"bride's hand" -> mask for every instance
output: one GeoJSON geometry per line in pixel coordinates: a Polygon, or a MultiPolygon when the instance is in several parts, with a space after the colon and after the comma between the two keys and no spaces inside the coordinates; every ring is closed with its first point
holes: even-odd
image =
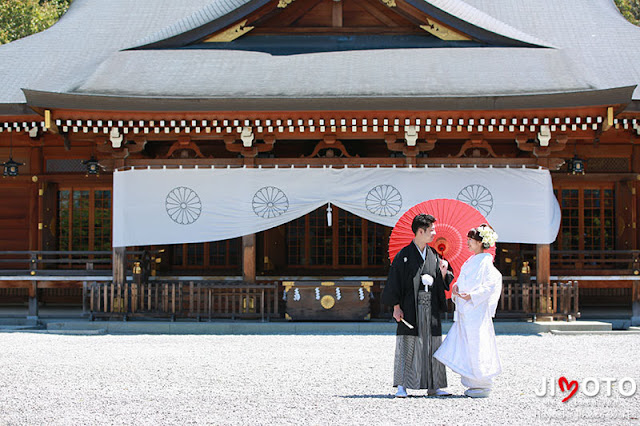
{"type": "Polygon", "coordinates": [[[467,301],[471,299],[471,296],[469,294],[465,293],[457,293],[457,296],[467,301]]]}

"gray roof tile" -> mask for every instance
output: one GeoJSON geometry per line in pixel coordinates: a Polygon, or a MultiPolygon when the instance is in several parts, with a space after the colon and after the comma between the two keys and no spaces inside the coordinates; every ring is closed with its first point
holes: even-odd
{"type": "MultiPolygon", "coordinates": [[[[640,84],[640,29],[626,22],[610,0],[429,0],[429,5],[462,18],[479,28],[532,44],[549,44],[556,48],[436,48],[338,52],[284,56],[250,52],[210,50],[126,50],[193,30],[246,4],[250,0],[75,0],[66,15],[55,25],[46,31],[0,47],[0,104],[25,104],[22,88],[60,93],[115,94],[138,96],[229,97],[317,97],[470,96],[551,93],[630,86],[640,84]]],[[[636,89],[634,99],[640,100],[640,89],[636,89]]]]}
{"type": "MultiPolygon", "coordinates": [[[[550,46],[548,42],[544,41],[544,38],[538,38],[515,28],[473,6],[467,2],[460,0],[424,0],[428,3],[443,11],[460,18],[476,26],[512,39],[526,42],[535,45],[546,46],[550,46]]],[[[516,3],[523,3],[523,1],[512,0],[516,3]]]]}

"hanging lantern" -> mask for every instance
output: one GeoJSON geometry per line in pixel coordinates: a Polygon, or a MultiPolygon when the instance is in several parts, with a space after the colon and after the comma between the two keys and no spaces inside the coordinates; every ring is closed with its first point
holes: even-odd
{"type": "Polygon", "coordinates": [[[19,166],[25,165],[23,163],[19,163],[14,161],[12,157],[13,145],[13,137],[11,134],[10,139],[10,153],[9,160],[2,164],[3,168],[3,177],[15,177],[19,175],[19,166]]]}
{"type": "Polygon", "coordinates": [[[583,174],[585,173],[584,164],[584,160],[580,158],[576,155],[575,154],[573,158],[569,160],[569,171],[573,174],[583,174]]]}
{"type": "Polygon", "coordinates": [[[99,175],[99,171],[100,165],[93,155],[92,156],[89,160],[83,161],[84,166],[85,165],[87,172],[87,176],[92,175],[99,175]]]}
{"type": "Polygon", "coordinates": [[[4,169],[3,172],[3,177],[9,176],[10,177],[15,177],[19,175],[19,166],[21,166],[25,164],[16,162],[10,157],[10,159],[6,162],[2,164],[4,169]]]}

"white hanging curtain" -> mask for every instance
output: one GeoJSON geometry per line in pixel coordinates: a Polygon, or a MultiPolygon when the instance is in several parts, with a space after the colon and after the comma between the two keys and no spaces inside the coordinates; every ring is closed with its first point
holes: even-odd
{"type": "Polygon", "coordinates": [[[182,169],[139,169],[114,172],[113,211],[113,247],[159,244],[191,243],[222,240],[258,232],[287,223],[329,203],[371,221],[392,227],[407,209],[423,201],[440,198],[459,199],[478,209],[496,230],[502,242],[548,244],[555,240],[560,224],[560,209],[554,195],[549,171],[542,169],[508,168],[326,168],[216,168],[182,169]]]}

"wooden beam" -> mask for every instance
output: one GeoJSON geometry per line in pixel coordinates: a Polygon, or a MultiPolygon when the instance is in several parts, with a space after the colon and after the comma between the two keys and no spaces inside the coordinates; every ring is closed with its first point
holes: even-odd
{"type": "Polygon", "coordinates": [[[397,27],[375,26],[373,27],[270,27],[256,28],[253,33],[254,34],[302,34],[424,34],[419,28],[412,29],[407,27],[397,27]]]}
{"type": "MultiPolygon", "coordinates": [[[[363,1],[357,4],[374,17],[386,25],[390,27],[400,27],[401,25],[392,18],[387,15],[387,9],[383,6],[376,0],[373,1],[375,2],[363,1]]],[[[393,14],[399,17],[401,16],[395,13],[393,14]]]]}
{"type": "Polygon", "coordinates": [[[298,2],[287,8],[267,21],[259,20],[261,26],[255,29],[258,30],[262,28],[270,28],[269,24],[277,24],[278,27],[288,27],[324,0],[314,0],[309,2],[298,2]]]}
{"type": "Polygon", "coordinates": [[[576,177],[565,172],[552,172],[552,178],[555,183],[565,183],[569,182],[576,187],[592,186],[594,182],[609,182],[613,183],[618,181],[633,180],[638,179],[638,173],[586,173],[585,175],[581,175],[578,180],[576,177]]]}

